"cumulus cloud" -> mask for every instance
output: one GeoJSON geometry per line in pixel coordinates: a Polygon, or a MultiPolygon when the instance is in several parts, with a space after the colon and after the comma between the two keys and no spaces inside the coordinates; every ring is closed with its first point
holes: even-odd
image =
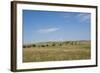
{"type": "Polygon", "coordinates": [[[41,33],[49,33],[54,32],[59,30],[59,28],[46,28],[42,29],[39,29],[38,32],[41,33]]]}

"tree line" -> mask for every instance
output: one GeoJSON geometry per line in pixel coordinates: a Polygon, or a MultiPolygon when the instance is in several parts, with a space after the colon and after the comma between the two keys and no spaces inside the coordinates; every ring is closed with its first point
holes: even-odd
{"type": "Polygon", "coordinates": [[[27,45],[23,45],[23,49],[24,48],[37,47],[46,47],[53,46],[57,46],[70,45],[78,45],[82,43],[78,41],[65,41],[67,42],[57,43],[58,42],[49,44],[48,43],[46,44],[39,44],[41,45],[35,44],[27,45]]]}

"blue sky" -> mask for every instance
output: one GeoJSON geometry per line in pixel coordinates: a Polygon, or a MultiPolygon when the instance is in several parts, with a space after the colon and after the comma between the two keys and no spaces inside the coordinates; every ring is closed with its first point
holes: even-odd
{"type": "Polygon", "coordinates": [[[82,13],[76,12],[63,12],[47,11],[41,11],[27,10],[23,10],[23,43],[29,43],[40,42],[55,41],[60,41],[75,40],[90,40],[90,34],[91,36],[90,31],[91,27],[90,23],[91,19],[89,18],[91,18],[91,14],[89,13],[84,13],[80,12],[82,13]]]}

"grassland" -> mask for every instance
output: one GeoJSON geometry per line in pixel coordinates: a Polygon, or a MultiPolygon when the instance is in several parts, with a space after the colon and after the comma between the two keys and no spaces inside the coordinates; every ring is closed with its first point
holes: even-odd
{"type": "Polygon", "coordinates": [[[90,59],[91,57],[91,46],[90,41],[61,41],[55,42],[49,41],[51,42],[43,42],[27,45],[23,45],[23,62],[34,62],[49,61],[56,61],[71,60],[79,60],[90,59]]]}

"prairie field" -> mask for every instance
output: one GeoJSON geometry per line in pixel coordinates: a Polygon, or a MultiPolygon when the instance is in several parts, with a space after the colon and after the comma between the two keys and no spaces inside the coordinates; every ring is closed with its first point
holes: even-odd
{"type": "Polygon", "coordinates": [[[58,42],[52,41],[48,41],[50,42],[42,42],[33,44],[23,45],[23,62],[35,62],[50,61],[57,61],[72,60],[81,60],[90,59],[91,57],[91,46],[90,41],[56,41],[58,42]]]}

